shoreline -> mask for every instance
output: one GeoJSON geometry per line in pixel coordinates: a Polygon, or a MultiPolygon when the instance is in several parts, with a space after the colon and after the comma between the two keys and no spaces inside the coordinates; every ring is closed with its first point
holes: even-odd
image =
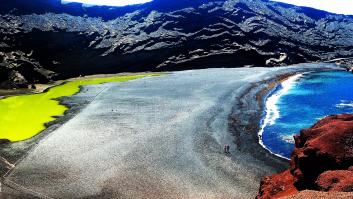
{"type": "Polygon", "coordinates": [[[272,152],[263,142],[262,135],[263,137],[264,129],[269,125],[273,125],[278,118],[279,120],[280,114],[279,116],[280,112],[276,104],[280,99],[280,98],[288,92],[304,75],[310,73],[308,72],[300,72],[298,73],[288,74],[283,77],[278,77],[277,80],[276,86],[273,87],[263,98],[264,108],[263,112],[263,116],[260,122],[260,129],[258,133],[259,139],[259,144],[269,152],[281,158],[288,160],[290,160],[290,158],[285,157],[279,154],[272,152]]]}
{"type": "MultiPolygon", "coordinates": [[[[35,149],[37,144],[44,139],[54,131],[76,116],[79,113],[93,101],[95,96],[100,95],[98,94],[104,90],[98,90],[87,96],[81,97],[82,99],[77,100],[77,95],[83,92],[87,86],[98,87],[104,84],[99,84],[87,85],[79,86],[79,91],[71,96],[65,96],[54,99],[51,99],[58,102],[58,105],[66,107],[68,109],[61,115],[53,116],[54,120],[44,124],[45,128],[41,132],[26,140],[20,141],[11,142],[6,140],[0,140],[0,175],[3,179],[14,167],[18,163],[23,159],[32,151],[35,149]]],[[[84,80],[88,80],[96,78],[119,77],[129,76],[134,75],[144,75],[165,74],[163,73],[153,73],[148,72],[144,73],[101,74],[81,77],[72,78],[65,80],[61,80],[55,81],[55,83],[46,85],[44,89],[38,92],[39,93],[29,91],[25,93],[21,92],[19,95],[14,95],[0,96],[0,100],[2,100],[11,97],[26,95],[31,95],[42,94],[46,93],[51,89],[65,84],[71,81],[84,80]]]]}
{"type": "Polygon", "coordinates": [[[82,76],[65,79],[61,79],[50,82],[46,84],[35,84],[33,85],[37,88],[33,89],[25,88],[11,88],[7,89],[3,88],[0,88],[0,100],[8,97],[26,95],[35,94],[39,94],[47,92],[49,90],[54,87],[59,86],[68,82],[73,81],[84,80],[88,80],[96,78],[105,78],[118,76],[122,76],[143,75],[147,75],[160,74],[160,75],[164,74],[168,74],[170,72],[145,72],[129,73],[125,72],[127,73],[106,74],[101,74],[82,76]]]}
{"type": "MultiPolygon", "coordinates": [[[[290,74],[298,72],[315,70],[313,68],[307,67],[301,67],[297,68],[293,67],[292,68],[272,69],[262,75],[257,79],[241,86],[239,90],[234,91],[236,94],[232,100],[231,113],[228,117],[228,133],[235,135],[232,140],[238,147],[239,152],[233,151],[230,157],[233,161],[235,155],[236,161],[233,163],[239,163],[244,166],[245,171],[240,170],[242,173],[252,171],[258,167],[260,168],[267,167],[263,170],[246,180],[254,184],[248,185],[252,189],[257,189],[260,183],[260,179],[265,175],[282,171],[288,167],[288,161],[280,158],[270,153],[259,144],[257,134],[259,126],[259,122],[263,113],[263,100],[265,95],[271,90],[271,86],[275,86],[282,79],[286,78],[290,74]]],[[[93,96],[93,93],[87,93],[92,91],[96,93],[104,87],[98,85],[87,89],[83,88],[77,95],[61,99],[62,103],[67,103],[72,106],[67,114],[57,120],[61,122],[60,124],[51,125],[49,128],[40,134],[41,138],[38,138],[37,143],[40,141],[46,142],[48,139],[54,137],[48,135],[81,112],[88,104],[86,100],[93,96]]],[[[29,150],[25,151],[26,155],[16,161],[16,163],[23,159],[37,147],[36,143],[32,143],[29,150]]],[[[214,154],[223,158],[223,155],[218,151],[214,154]]],[[[236,173],[233,180],[237,181],[236,173]]],[[[22,145],[22,143],[18,143],[17,146],[22,145]]],[[[10,187],[11,184],[4,183],[10,187]]],[[[323,70],[321,67],[316,70],[323,70]]],[[[3,176],[8,179],[10,176],[3,176]]],[[[9,172],[12,176],[14,172],[9,172]]],[[[212,150],[210,154],[214,153],[212,150]]],[[[252,69],[256,71],[258,69],[252,69]]]]}
{"type": "Polygon", "coordinates": [[[160,76],[156,74],[151,74],[147,75],[129,75],[123,76],[121,75],[109,77],[80,79],[78,80],[69,80],[56,86],[44,90],[44,92],[36,94],[31,94],[8,97],[1,99],[1,112],[0,119],[6,121],[0,128],[2,134],[0,142],[12,142],[23,141],[31,138],[46,129],[46,124],[55,120],[55,118],[62,116],[68,108],[60,103],[57,99],[64,97],[70,97],[81,91],[80,87],[87,85],[96,85],[105,83],[122,82],[128,81],[149,76],[160,76]],[[15,107],[10,104],[16,104],[15,107]]]}
{"type": "MultiPolygon", "coordinates": [[[[252,147],[252,151],[247,151],[244,147],[258,145],[253,139],[246,139],[246,136],[254,137],[253,135],[243,131],[244,144],[239,151],[235,149],[234,144],[231,144],[232,149],[230,155],[224,155],[220,149],[224,141],[234,142],[230,132],[229,124],[227,120],[234,104],[235,99],[241,95],[246,88],[250,88],[256,84],[262,84],[257,81],[262,80],[268,77],[272,81],[273,74],[277,73],[278,69],[271,69],[268,73],[266,68],[256,68],[252,69],[231,69],[227,72],[228,69],[217,69],[217,73],[228,76],[226,80],[230,80],[235,87],[225,84],[219,79],[219,75],[209,77],[211,73],[203,71],[186,71],[162,78],[170,81],[174,81],[174,75],[178,75],[180,79],[176,80],[180,86],[180,91],[184,91],[184,85],[185,81],[180,80],[192,81],[188,85],[194,85],[198,88],[207,88],[205,93],[190,99],[189,94],[182,94],[184,100],[190,100],[198,106],[199,97],[203,99],[215,91],[215,94],[211,104],[206,102],[206,107],[202,105],[196,109],[193,109],[194,105],[189,104],[190,108],[185,107],[185,110],[189,110],[197,111],[195,117],[196,124],[192,120],[186,119],[185,123],[179,123],[181,118],[187,118],[189,114],[184,115],[184,110],[179,113],[180,109],[183,105],[174,102],[170,109],[160,109],[162,114],[156,114],[159,116],[174,110],[177,110],[179,116],[168,122],[177,130],[167,129],[171,132],[167,134],[164,133],[165,129],[164,124],[158,123],[161,127],[161,131],[154,131],[141,133],[138,137],[130,135],[137,140],[145,140],[144,137],[149,135],[155,138],[156,134],[160,133],[164,141],[166,135],[171,139],[167,143],[169,152],[161,156],[159,149],[154,147],[165,143],[165,142],[154,144],[149,142],[159,142],[159,139],[146,139],[149,143],[144,146],[147,148],[141,150],[141,157],[133,151],[133,155],[131,161],[135,161],[137,155],[138,161],[147,161],[145,151],[155,151],[159,160],[163,156],[163,162],[168,162],[168,167],[167,171],[171,169],[180,174],[174,177],[182,177],[183,175],[192,176],[186,178],[189,183],[196,183],[195,186],[201,183],[200,179],[195,177],[201,175],[203,179],[210,183],[214,178],[218,179],[212,189],[207,185],[203,185],[197,190],[202,190],[207,187],[210,193],[218,193],[226,198],[230,198],[230,196],[243,196],[239,198],[248,198],[254,196],[258,191],[260,181],[263,176],[280,171],[288,166],[288,162],[273,156],[259,147],[252,147]],[[219,88],[215,90],[213,84],[208,85],[201,82],[192,76],[203,74],[205,80],[218,81],[219,88]],[[179,167],[180,163],[188,170],[192,171],[195,164],[198,165],[197,173],[182,173],[186,170],[179,167]],[[234,76],[242,73],[247,74],[249,78],[233,81],[234,76]],[[174,154],[181,160],[176,161],[170,154],[174,154]],[[253,71],[259,71],[260,75],[252,75],[253,71]],[[222,136],[224,140],[217,140],[218,136],[222,136]],[[266,158],[260,161],[259,155],[266,158]],[[187,145],[192,140],[193,146],[187,145]],[[175,140],[181,141],[175,144],[175,140]],[[198,131],[194,131],[195,126],[198,131]],[[189,158],[188,152],[191,156],[189,158]]],[[[84,143],[77,143],[72,138],[68,140],[64,138],[74,137],[78,134],[72,135],[66,134],[76,129],[83,129],[86,124],[80,128],[69,127],[75,124],[81,124],[87,121],[85,115],[89,112],[96,115],[95,106],[89,106],[80,110],[86,114],[79,114],[73,118],[66,124],[41,140],[40,144],[36,145],[32,150],[28,151],[27,156],[11,171],[5,177],[4,185],[8,186],[12,186],[12,182],[17,183],[22,177],[22,172],[26,173],[26,178],[32,179],[36,179],[38,175],[43,176],[51,176],[58,173],[57,169],[51,169],[38,173],[34,173],[28,168],[28,164],[38,165],[44,167],[51,168],[51,166],[45,166],[32,158],[42,157],[47,157],[43,164],[57,164],[54,162],[46,160],[52,160],[52,153],[56,151],[62,143],[68,144],[68,152],[63,154],[66,158],[59,158],[65,162],[65,159],[70,160],[73,152],[72,147],[80,149],[84,143]],[[45,153],[40,155],[37,153],[45,153]]],[[[116,129],[124,128],[125,130],[118,130],[115,132],[128,132],[131,130],[125,128],[137,128],[132,132],[139,133],[140,125],[134,123],[136,117],[141,119],[146,116],[134,115],[140,111],[136,110],[134,114],[126,120],[127,123],[117,124],[116,129]],[[131,125],[135,127],[128,127],[131,125]]],[[[143,85],[143,81],[126,84],[137,86],[132,90],[139,89],[136,96],[133,91],[131,98],[129,93],[127,99],[134,99],[137,97],[139,104],[140,98],[149,99],[159,107],[160,102],[138,95],[144,90],[143,85]]],[[[120,119],[124,122],[123,115],[114,112],[110,112],[113,101],[106,104],[108,109],[103,114],[109,117],[99,115],[100,119],[114,121],[116,117],[121,117],[120,119]]],[[[77,164],[84,164],[78,168],[85,167],[91,167],[94,171],[99,173],[96,166],[88,166],[92,164],[99,167],[101,157],[91,156],[93,160],[91,160],[89,165],[86,165],[87,160],[83,161],[78,161],[83,157],[77,156],[77,164]]],[[[178,191],[184,193],[188,193],[187,185],[178,181],[173,181],[169,186],[165,187],[168,191],[172,185],[177,187],[186,186],[178,191]]],[[[163,84],[158,92],[151,93],[164,96],[164,91],[170,92],[171,96],[175,95],[168,85],[163,84]]],[[[126,97],[117,95],[118,100],[114,100],[117,106],[123,103],[130,103],[134,104],[134,100],[125,101],[126,97]]],[[[33,181],[24,179],[19,183],[26,188],[31,187],[34,191],[38,188],[31,185],[33,181]]],[[[139,179],[144,179],[148,175],[148,179],[156,179],[159,175],[152,172],[150,177],[150,174],[135,176],[139,179]]],[[[67,176],[67,180],[72,179],[70,171],[60,170],[61,175],[67,176]]],[[[100,144],[95,150],[101,150],[109,146],[114,148],[120,146],[115,144],[111,145],[107,145],[102,148],[100,144]]],[[[109,178],[126,174],[126,172],[120,172],[108,177],[109,178]]],[[[154,79],[152,85],[159,86],[161,82],[154,79]]],[[[107,98],[101,98],[101,101],[92,103],[97,105],[105,101],[107,98]]],[[[159,181],[153,181],[152,185],[165,186],[159,183],[159,181]]],[[[154,168],[155,161],[147,164],[150,168],[154,168]]],[[[194,94],[194,86],[189,87],[190,94],[194,94]]],[[[87,89],[83,89],[77,96],[84,95],[87,89]]],[[[116,154],[122,153],[126,153],[121,149],[119,150],[114,150],[116,154]]],[[[193,193],[205,194],[204,191],[199,192],[194,190],[189,190],[193,193]]],[[[100,136],[97,138],[112,140],[105,136],[100,136]]],[[[254,101],[256,95],[252,95],[251,102],[257,103],[254,101]]],[[[160,198],[164,194],[158,193],[155,198],[160,198]]],[[[98,131],[103,135],[108,129],[98,131]]],[[[85,179],[87,174],[81,173],[82,179],[85,179]]],[[[135,178],[126,181],[133,184],[135,178]]],[[[71,97],[67,100],[77,101],[79,98],[74,99],[71,97]]],[[[172,99],[179,101],[181,97],[176,97],[172,99]]],[[[104,160],[115,161],[114,159],[104,158],[104,160]]],[[[111,93],[105,93],[105,96],[115,94],[111,93]]],[[[146,126],[147,123],[141,122],[142,126],[146,126]]],[[[93,144],[102,142],[94,140],[93,144]]],[[[107,125],[103,125],[101,128],[105,129],[107,125]]],[[[168,172],[159,177],[163,178],[168,172]]],[[[164,168],[164,164],[157,166],[164,168]]],[[[151,110],[147,106],[145,110],[151,110]]],[[[40,179],[37,183],[43,183],[40,179]]],[[[142,169],[145,171],[146,164],[142,169]]],[[[61,186],[67,187],[66,183],[61,186]]],[[[85,139],[78,139],[84,142],[85,139]]],[[[51,190],[46,189],[45,193],[51,190]]],[[[96,130],[91,129],[92,133],[96,130]]],[[[213,69],[209,72],[215,72],[213,69]]],[[[95,89],[91,87],[88,90],[95,89]]],[[[247,117],[242,115],[241,118],[247,117]]],[[[83,135],[87,134],[82,131],[83,135]]],[[[56,152],[61,152],[63,149],[56,152]]],[[[152,159],[157,157],[152,156],[152,159]]],[[[128,109],[130,114],[130,107],[128,109]]],[[[107,157],[110,156],[108,152],[107,157]]],[[[146,186],[150,184],[149,181],[146,186]]]]}
{"type": "Polygon", "coordinates": [[[273,76],[268,79],[260,81],[250,85],[242,91],[235,101],[235,105],[229,117],[229,132],[235,137],[234,142],[238,150],[243,152],[250,153],[255,158],[263,162],[264,164],[273,168],[278,172],[284,171],[288,166],[289,162],[288,160],[275,155],[263,147],[260,143],[258,133],[260,129],[262,119],[264,114],[265,100],[268,94],[280,84],[280,83],[297,72],[288,71],[283,74],[278,74],[273,76]],[[248,103],[250,99],[255,99],[253,103],[248,103]],[[248,112],[248,110],[254,110],[252,111],[248,112]],[[242,116],[245,120],[241,118],[242,116]]]}
{"type": "Polygon", "coordinates": [[[252,153],[253,157],[262,161],[266,164],[274,168],[279,172],[283,171],[288,167],[289,159],[274,153],[266,147],[260,143],[259,135],[264,117],[266,116],[266,100],[278,86],[292,76],[299,74],[311,73],[311,72],[334,71],[344,71],[339,65],[337,68],[333,67],[333,68],[320,67],[316,68],[308,68],[304,67],[283,69],[278,72],[273,72],[272,77],[262,80],[247,87],[239,96],[236,100],[231,114],[229,117],[229,132],[235,137],[234,142],[237,146],[238,150],[243,150],[252,153]],[[257,103],[250,103],[248,102],[255,98],[257,103]],[[244,141],[248,145],[247,147],[244,147],[244,141]],[[240,119],[244,116],[245,120],[240,119]]]}
{"type": "MultiPolygon", "coordinates": [[[[324,70],[313,71],[309,71],[290,74],[287,75],[290,77],[286,78],[278,78],[278,82],[276,87],[272,88],[272,91],[267,92],[269,93],[263,97],[263,103],[267,105],[268,99],[275,95],[276,95],[284,89],[283,87],[278,90],[279,87],[281,87],[281,84],[285,83],[289,79],[288,78],[293,77],[295,79],[291,82],[290,83],[289,81],[290,85],[286,85],[290,87],[290,88],[282,93],[280,93],[278,99],[274,102],[269,105],[274,106],[275,106],[275,103],[292,88],[295,84],[299,82],[302,77],[306,75],[310,75],[312,73],[328,72],[329,71],[337,72],[342,71],[340,72],[344,72],[346,71],[339,67],[337,70],[323,69],[324,70]],[[297,76],[298,75],[297,79],[295,76],[297,76]]],[[[262,136],[264,130],[269,123],[265,124],[264,121],[268,115],[268,107],[265,105],[263,109],[263,116],[260,122],[261,127],[258,133],[259,137],[259,144],[270,153],[280,158],[290,161],[291,159],[284,156],[280,154],[274,152],[270,149],[263,143],[262,136]]],[[[330,116],[330,114],[326,115],[319,118],[315,118],[316,120],[317,121],[322,119],[328,116],[330,116]]],[[[277,110],[278,109],[280,108],[276,106],[277,110]]],[[[296,135],[300,132],[298,132],[294,135],[296,135]]]]}

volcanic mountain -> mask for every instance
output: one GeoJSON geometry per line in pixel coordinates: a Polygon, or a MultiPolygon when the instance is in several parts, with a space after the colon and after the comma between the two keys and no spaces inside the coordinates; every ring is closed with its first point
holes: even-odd
{"type": "Polygon", "coordinates": [[[278,66],[305,62],[322,61],[353,56],[353,17],[328,13],[323,11],[263,0],[181,0],[177,1],[163,0],[155,0],[146,4],[122,7],[93,6],[87,7],[77,3],[61,4],[61,0],[12,0],[2,4],[0,11],[0,87],[26,87],[30,84],[47,82],[51,80],[100,73],[134,72],[139,71],[164,71],[215,67],[278,66]]]}

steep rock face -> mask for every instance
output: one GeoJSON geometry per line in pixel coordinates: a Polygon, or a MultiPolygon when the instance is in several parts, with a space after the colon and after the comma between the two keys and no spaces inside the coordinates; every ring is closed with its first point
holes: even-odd
{"type": "Polygon", "coordinates": [[[285,195],[290,195],[299,191],[307,189],[322,191],[329,191],[352,192],[353,190],[353,131],[353,115],[337,115],[327,117],[321,120],[309,129],[302,130],[299,135],[295,136],[295,147],[291,159],[291,168],[283,173],[264,178],[261,184],[260,192],[257,198],[273,198],[285,195]]]}
{"type": "MultiPolygon", "coordinates": [[[[111,73],[129,71],[158,71],[213,67],[270,66],[276,66],[304,62],[327,60],[339,57],[348,57],[353,55],[353,18],[349,16],[337,15],[306,8],[301,8],[264,0],[182,0],[178,1],[158,0],[142,5],[119,8],[103,7],[84,8],[79,4],[62,5],[59,0],[37,0],[33,1],[19,0],[5,2],[0,9],[0,53],[22,53],[27,54],[33,68],[42,68],[57,74],[56,78],[61,78],[98,73],[111,73]]],[[[10,72],[15,69],[8,67],[8,63],[4,62],[0,67],[0,71],[10,72]]],[[[27,79],[29,83],[42,80],[37,78],[27,79]]],[[[0,75],[0,82],[8,81],[0,75]]],[[[43,76],[48,80],[54,76],[43,76]]]]}
{"type": "Polygon", "coordinates": [[[296,185],[299,189],[310,188],[315,188],[315,181],[319,175],[325,171],[332,170],[347,169],[353,165],[353,115],[338,115],[327,117],[320,121],[312,127],[301,131],[300,135],[294,137],[296,147],[292,155],[291,170],[296,179],[296,185]]]}

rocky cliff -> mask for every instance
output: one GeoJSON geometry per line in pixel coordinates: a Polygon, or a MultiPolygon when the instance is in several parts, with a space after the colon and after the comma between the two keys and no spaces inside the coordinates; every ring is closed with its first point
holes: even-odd
{"type": "MultiPolygon", "coordinates": [[[[302,130],[298,136],[295,136],[295,149],[292,155],[290,169],[282,173],[267,177],[262,180],[258,199],[276,198],[294,195],[303,195],[298,191],[307,190],[312,190],[326,192],[350,192],[349,195],[343,194],[342,198],[349,197],[353,197],[353,115],[339,115],[335,116],[330,116],[323,119],[310,128],[302,130]]],[[[314,192],[313,194],[318,194],[314,192]]]]}
{"type": "Polygon", "coordinates": [[[48,81],[55,79],[98,73],[111,73],[131,71],[159,71],[214,67],[271,66],[277,66],[302,62],[329,60],[334,58],[349,57],[353,56],[353,17],[333,14],[308,8],[302,8],[264,0],[182,0],[176,1],[158,0],[142,5],[122,7],[84,7],[78,3],[62,5],[60,0],[13,0],[2,3],[0,10],[0,87],[23,87],[31,83],[48,81]]]}

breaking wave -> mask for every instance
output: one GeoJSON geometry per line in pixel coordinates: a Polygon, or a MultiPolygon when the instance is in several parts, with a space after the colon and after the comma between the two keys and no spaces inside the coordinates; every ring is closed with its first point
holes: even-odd
{"type": "MultiPolygon", "coordinates": [[[[262,139],[262,135],[266,126],[271,126],[275,124],[276,120],[280,118],[280,113],[279,109],[277,105],[278,102],[281,97],[282,96],[290,90],[303,75],[304,74],[297,74],[290,77],[286,80],[281,83],[267,98],[265,102],[265,112],[266,114],[264,118],[262,119],[261,124],[261,128],[258,134],[259,138],[259,143],[266,149],[272,153],[270,149],[267,148],[264,144],[262,139]]],[[[279,156],[288,159],[278,154],[274,154],[279,156]]]]}

